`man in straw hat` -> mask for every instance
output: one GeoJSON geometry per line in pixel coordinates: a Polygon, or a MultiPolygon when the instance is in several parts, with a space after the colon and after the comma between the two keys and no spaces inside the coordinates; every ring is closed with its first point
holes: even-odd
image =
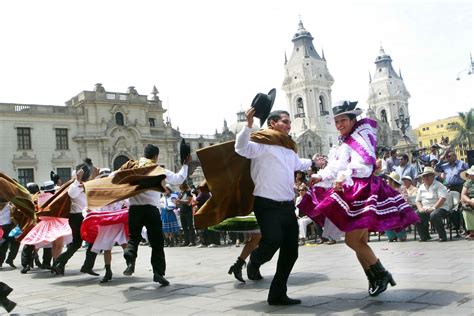
{"type": "Polygon", "coordinates": [[[422,178],[422,183],[418,189],[416,199],[417,213],[422,221],[416,224],[416,227],[420,235],[420,241],[426,241],[431,239],[429,231],[429,220],[432,223],[439,235],[439,241],[443,242],[447,240],[446,232],[442,219],[449,215],[447,203],[448,192],[445,186],[435,179],[436,173],[432,167],[425,167],[423,171],[420,175],[422,178]]]}

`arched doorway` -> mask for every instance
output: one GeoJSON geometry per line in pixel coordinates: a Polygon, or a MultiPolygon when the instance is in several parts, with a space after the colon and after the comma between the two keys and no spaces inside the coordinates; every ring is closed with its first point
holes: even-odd
{"type": "Polygon", "coordinates": [[[116,170],[120,168],[123,164],[130,160],[127,156],[121,155],[120,155],[114,159],[113,165],[113,169],[116,170]]]}

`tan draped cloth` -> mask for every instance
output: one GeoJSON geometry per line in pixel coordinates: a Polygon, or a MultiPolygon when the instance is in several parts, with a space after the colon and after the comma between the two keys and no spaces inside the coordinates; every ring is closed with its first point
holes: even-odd
{"type": "MultiPolygon", "coordinates": [[[[250,160],[237,154],[234,149],[235,141],[230,141],[223,143],[211,146],[198,150],[197,154],[199,158],[207,184],[212,195],[210,199],[197,211],[194,217],[196,228],[200,229],[215,225],[221,222],[225,219],[237,216],[247,216],[253,209],[254,195],[253,197],[254,184],[251,178],[250,171],[250,160]]],[[[272,129],[264,129],[251,134],[251,141],[258,143],[281,146],[292,150],[297,151],[295,142],[289,136],[272,129]]]]}
{"type": "Polygon", "coordinates": [[[12,203],[14,207],[11,208],[11,216],[15,224],[19,225],[23,233],[19,238],[21,238],[36,224],[35,205],[31,195],[27,189],[17,182],[5,174],[0,172],[0,202],[8,202],[12,203]]]}
{"type": "Polygon", "coordinates": [[[141,157],[139,161],[131,160],[124,164],[113,176],[89,181],[84,183],[84,187],[87,198],[87,203],[89,208],[97,208],[131,197],[149,190],[153,190],[161,192],[165,192],[165,180],[166,178],[165,169],[157,165],[151,160],[141,157]]]}
{"type": "Polygon", "coordinates": [[[69,218],[71,205],[71,199],[68,193],[69,188],[71,184],[75,181],[75,179],[71,179],[65,183],[47,200],[42,204],[38,205],[38,209],[37,216],[47,216],[56,217],[69,218]]]}

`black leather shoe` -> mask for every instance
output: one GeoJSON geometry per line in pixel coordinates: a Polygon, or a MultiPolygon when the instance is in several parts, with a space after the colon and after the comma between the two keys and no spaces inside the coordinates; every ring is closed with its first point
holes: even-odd
{"type": "Polygon", "coordinates": [[[159,283],[163,286],[168,286],[170,284],[169,281],[165,279],[162,275],[155,273],[153,279],[154,282],[158,282],[159,283]]]}
{"type": "Polygon", "coordinates": [[[12,301],[7,298],[1,298],[0,301],[0,305],[2,305],[9,314],[13,309],[14,309],[17,304],[16,303],[12,301]]]}
{"type": "Polygon", "coordinates": [[[11,287],[6,284],[2,282],[0,282],[0,298],[6,297],[14,290],[11,287]]]}
{"type": "Polygon", "coordinates": [[[65,271],[65,264],[57,262],[52,266],[51,273],[58,275],[64,275],[65,271]]]}
{"type": "Polygon", "coordinates": [[[260,273],[259,268],[254,265],[250,259],[247,265],[247,275],[250,280],[259,280],[263,279],[263,278],[260,273]]]}
{"type": "Polygon", "coordinates": [[[26,274],[31,269],[29,265],[25,266],[24,266],[20,272],[22,273],[20,274],[26,274]]]}
{"type": "Polygon", "coordinates": [[[82,267],[80,270],[81,273],[85,273],[93,276],[98,276],[101,275],[95,272],[91,269],[89,269],[82,267]]]}
{"type": "Polygon", "coordinates": [[[279,298],[273,299],[268,299],[268,304],[271,305],[292,305],[301,304],[301,300],[299,299],[292,299],[285,295],[279,298]]]}
{"type": "Polygon", "coordinates": [[[7,263],[11,267],[15,269],[17,268],[15,264],[14,265],[13,260],[8,260],[4,262],[7,263]]]}
{"type": "Polygon", "coordinates": [[[134,273],[135,267],[135,262],[127,262],[127,266],[123,273],[126,276],[130,276],[134,273]]]}

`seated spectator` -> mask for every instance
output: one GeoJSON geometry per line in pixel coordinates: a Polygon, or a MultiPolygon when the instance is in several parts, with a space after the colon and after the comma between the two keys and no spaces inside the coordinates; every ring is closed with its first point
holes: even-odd
{"type": "Polygon", "coordinates": [[[422,183],[418,189],[416,199],[417,213],[422,221],[415,224],[420,236],[420,241],[426,241],[431,239],[429,231],[429,220],[432,223],[439,235],[439,241],[447,241],[446,232],[443,223],[443,218],[449,215],[448,209],[446,201],[447,200],[448,192],[445,186],[435,179],[436,172],[430,167],[425,167],[423,172],[421,175],[422,183]]]}
{"type": "MultiPolygon", "coordinates": [[[[403,186],[402,188],[402,183],[400,179],[400,175],[395,171],[390,173],[390,174],[386,176],[387,180],[387,183],[395,190],[401,193],[402,197],[408,202],[408,196],[407,192],[403,186]]],[[[402,242],[406,241],[407,235],[405,229],[402,230],[398,232],[397,232],[393,230],[389,230],[385,231],[385,235],[387,236],[389,242],[397,241],[397,240],[402,242]]],[[[410,178],[409,175],[408,178],[410,178]]]]}
{"type": "Polygon", "coordinates": [[[416,202],[415,204],[417,192],[417,187],[413,185],[413,179],[409,176],[403,176],[401,179],[403,183],[402,189],[407,192],[406,193],[408,198],[407,202],[412,206],[416,206],[416,202]]]}
{"type": "Polygon", "coordinates": [[[469,233],[465,238],[469,240],[474,240],[474,166],[471,166],[471,168],[461,173],[461,177],[466,180],[464,184],[463,189],[461,195],[461,207],[466,227],[466,229],[469,233]]]}
{"type": "MultiPolygon", "coordinates": [[[[299,232],[299,245],[305,245],[307,233],[307,226],[313,222],[310,218],[303,213],[296,207],[295,212],[298,220],[299,232]]],[[[308,193],[308,189],[306,185],[302,184],[298,187],[298,191],[299,195],[296,199],[295,205],[299,204],[303,196],[308,193]]]]}

